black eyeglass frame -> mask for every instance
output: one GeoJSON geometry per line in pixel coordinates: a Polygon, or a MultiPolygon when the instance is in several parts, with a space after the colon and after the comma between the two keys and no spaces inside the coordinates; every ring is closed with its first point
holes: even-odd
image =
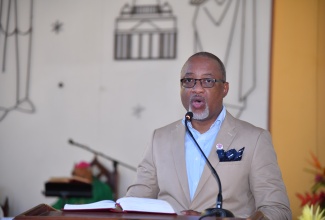
{"type": "Polygon", "coordinates": [[[227,82],[225,80],[210,78],[203,78],[199,79],[191,78],[183,78],[181,79],[180,80],[181,86],[185,88],[193,88],[196,84],[197,81],[200,81],[201,86],[204,88],[211,88],[218,82],[223,83],[227,82]],[[185,80],[194,80],[194,82],[193,86],[189,87],[184,86],[184,82],[183,81],[185,80]],[[213,85],[209,87],[210,86],[203,86],[202,81],[205,80],[210,80],[214,82],[214,84],[213,85]]]}

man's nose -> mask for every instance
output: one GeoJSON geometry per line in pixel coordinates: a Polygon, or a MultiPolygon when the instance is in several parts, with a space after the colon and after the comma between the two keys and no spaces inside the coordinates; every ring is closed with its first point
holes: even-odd
{"type": "Polygon", "coordinates": [[[196,92],[200,91],[200,92],[204,90],[204,89],[200,80],[196,80],[194,86],[192,88],[193,91],[198,91],[196,92]]]}

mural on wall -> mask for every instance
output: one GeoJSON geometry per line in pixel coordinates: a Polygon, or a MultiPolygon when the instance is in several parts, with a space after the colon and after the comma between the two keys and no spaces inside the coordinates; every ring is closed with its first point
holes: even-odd
{"type": "Polygon", "coordinates": [[[9,0],[7,1],[1,0],[0,15],[0,63],[1,67],[0,80],[0,93],[5,94],[0,101],[0,122],[6,117],[8,113],[14,110],[26,113],[35,113],[35,107],[29,96],[30,86],[32,49],[33,17],[33,0],[23,2],[19,1],[13,1],[9,0]]]}
{"type": "Polygon", "coordinates": [[[245,109],[247,104],[247,100],[250,95],[256,88],[256,6],[256,0],[251,1],[215,0],[190,0],[190,4],[196,7],[193,17],[194,52],[202,51],[206,50],[216,54],[224,63],[227,71],[232,73],[227,75],[227,80],[232,82],[232,86],[229,94],[225,104],[228,109],[239,118],[245,109]]]}
{"type": "MultiPolygon", "coordinates": [[[[256,89],[256,0],[250,1],[216,0],[189,0],[190,5],[195,7],[192,23],[193,27],[194,43],[193,52],[208,51],[214,53],[222,59],[226,67],[227,71],[232,73],[228,75],[228,81],[232,81],[232,86],[225,103],[227,109],[231,111],[238,119],[247,106],[247,101],[250,95],[256,89]]],[[[127,2],[122,9],[120,15],[116,20],[114,49],[115,59],[132,60],[175,58],[176,54],[177,31],[176,30],[176,19],[172,14],[172,10],[170,6],[167,2],[160,6],[159,0],[157,4],[147,5],[137,5],[135,0],[131,6],[127,2]],[[168,29],[163,29],[158,26],[159,22],[166,22],[166,20],[170,20],[168,29]]]]}
{"type": "MultiPolygon", "coordinates": [[[[247,101],[249,97],[255,90],[257,85],[256,74],[256,0],[245,0],[241,1],[227,0],[189,0],[187,4],[190,8],[194,8],[191,22],[193,30],[193,52],[208,50],[220,57],[224,62],[228,73],[227,80],[231,82],[231,89],[225,101],[226,106],[235,116],[240,117],[247,107],[247,101]]],[[[140,61],[177,59],[178,39],[177,18],[174,14],[170,3],[166,1],[162,3],[158,0],[146,1],[142,5],[139,0],[133,0],[132,3],[125,2],[121,8],[114,21],[110,21],[114,26],[112,30],[114,37],[113,57],[115,61],[123,61],[136,60],[140,61]]],[[[13,110],[29,113],[35,113],[35,107],[29,96],[30,87],[32,48],[33,0],[23,1],[1,0],[0,33],[1,55],[0,92],[7,95],[0,98],[0,122],[13,110]]],[[[52,25],[52,33],[59,34],[63,29],[63,22],[57,19],[52,25]]],[[[133,108],[133,115],[139,118],[146,108],[145,106],[138,106],[133,108]]],[[[63,83],[58,86],[63,87],[63,83]]]]}
{"type": "Polygon", "coordinates": [[[173,15],[171,6],[166,2],[163,4],[158,3],[149,5],[139,5],[134,2],[130,6],[127,2],[121,10],[120,15],[116,18],[115,27],[114,56],[116,60],[133,60],[174,59],[176,58],[177,42],[177,28],[176,17],[173,15]]]}

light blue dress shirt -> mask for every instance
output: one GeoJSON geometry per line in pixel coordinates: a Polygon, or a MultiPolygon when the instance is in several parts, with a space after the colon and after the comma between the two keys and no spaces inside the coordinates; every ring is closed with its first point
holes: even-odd
{"type": "MultiPolygon", "coordinates": [[[[197,187],[206,162],[204,157],[201,153],[196,144],[188,132],[186,132],[185,139],[185,155],[187,172],[189,187],[191,201],[193,198],[197,187]]],[[[226,114],[226,110],[224,106],[223,109],[214,123],[213,123],[208,131],[202,134],[193,128],[191,123],[188,123],[188,127],[192,133],[197,142],[208,159],[208,157],[210,152],[221,126],[226,114]]],[[[183,123],[185,123],[185,119],[183,119],[183,123]]]]}

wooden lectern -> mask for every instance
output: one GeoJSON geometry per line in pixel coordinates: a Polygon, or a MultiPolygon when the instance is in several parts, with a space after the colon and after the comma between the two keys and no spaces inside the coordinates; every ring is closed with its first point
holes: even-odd
{"type": "MultiPolygon", "coordinates": [[[[168,220],[198,220],[201,216],[189,216],[179,215],[159,214],[137,213],[110,212],[100,211],[60,211],[55,209],[48,205],[44,204],[41,204],[15,217],[13,220],[74,220],[83,220],[90,219],[94,220],[98,219],[103,220],[119,220],[123,219],[136,220],[163,220],[161,219],[168,220]]],[[[202,220],[224,220],[228,219],[235,220],[245,220],[242,218],[222,218],[210,217],[206,217],[202,220]]]]}

